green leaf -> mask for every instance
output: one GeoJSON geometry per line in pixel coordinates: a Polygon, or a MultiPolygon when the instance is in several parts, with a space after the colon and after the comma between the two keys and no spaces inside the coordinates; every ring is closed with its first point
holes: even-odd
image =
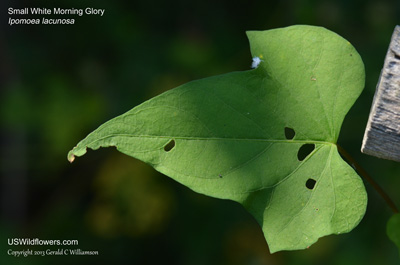
{"type": "Polygon", "coordinates": [[[387,234],[390,239],[394,242],[399,249],[400,252],[400,213],[397,213],[390,218],[387,224],[387,234]]]}
{"type": "Polygon", "coordinates": [[[121,152],[146,162],[159,171],[197,192],[218,198],[234,200],[242,204],[255,218],[262,227],[266,239],[272,252],[307,248],[322,236],[349,232],[359,223],[365,213],[367,197],[362,181],[351,167],[338,154],[336,143],[344,117],[361,92],[364,86],[364,67],[359,55],[350,43],[334,33],[323,28],[310,26],[294,26],[275,30],[247,32],[250,42],[252,55],[259,57],[262,61],[256,69],[231,73],[190,82],[151,99],[124,114],[105,123],[79,143],[67,156],[70,161],[85,154],[87,148],[96,149],[100,147],[114,146],[121,152]]]}

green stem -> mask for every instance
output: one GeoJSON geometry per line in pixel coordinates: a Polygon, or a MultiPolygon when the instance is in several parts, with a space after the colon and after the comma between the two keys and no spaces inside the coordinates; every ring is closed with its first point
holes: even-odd
{"type": "Polygon", "coordinates": [[[365,170],[346,152],[343,148],[338,145],[337,146],[338,150],[341,155],[350,163],[354,166],[355,170],[368,182],[372,185],[373,188],[377,191],[394,213],[399,213],[399,211],[394,203],[387,193],[381,188],[365,170]]]}

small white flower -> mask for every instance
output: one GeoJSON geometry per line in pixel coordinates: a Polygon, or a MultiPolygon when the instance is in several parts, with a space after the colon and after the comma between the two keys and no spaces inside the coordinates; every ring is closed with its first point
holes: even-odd
{"type": "Polygon", "coordinates": [[[264,61],[260,59],[262,58],[255,56],[257,57],[253,57],[252,59],[252,63],[251,68],[257,68],[261,62],[262,61],[264,61]]]}

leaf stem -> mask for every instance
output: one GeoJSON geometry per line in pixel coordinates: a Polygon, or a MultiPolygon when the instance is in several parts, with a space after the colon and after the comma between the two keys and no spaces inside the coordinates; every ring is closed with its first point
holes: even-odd
{"type": "Polygon", "coordinates": [[[338,150],[341,155],[346,159],[365,180],[371,184],[373,188],[377,191],[394,213],[399,213],[399,211],[394,203],[387,193],[383,190],[367,172],[351,157],[349,153],[342,148],[341,146],[337,145],[338,150]]]}

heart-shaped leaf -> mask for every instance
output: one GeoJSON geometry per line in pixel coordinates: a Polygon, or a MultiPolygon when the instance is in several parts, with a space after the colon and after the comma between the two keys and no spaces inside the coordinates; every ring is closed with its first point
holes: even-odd
{"type": "Polygon", "coordinates": [[[344,117],[361,92],[364,86],[364,67],[359,55],[349,42],[334,33],[323,28],[308,26],[294,26],[286,28],[264,31],[248,31],[252,53],[259,63],[258,68],[248,71],[231,73],[190,82],[160,95],[105,123],[79,143],[67,156],[70,161],[86,153],[87,148],[96,149],[100,147],[115,146],[119,151],[148,163],[161,172],[197,192],[218,198],[234,200],[241,203],[256,219],[262,227],[271,252],[306,248],[323,236],[348,232],[358,224],[365,213],[367,197],[362,181],[351,167],[338,154],[336,143],[344,117]]]}
{"type": "Polygon", "coordinates": [[[399,249],[400,252],[400,213],[397,213],[390,218],[387,224],[387,233],[388,237],[392,240],[399,249]]]}

